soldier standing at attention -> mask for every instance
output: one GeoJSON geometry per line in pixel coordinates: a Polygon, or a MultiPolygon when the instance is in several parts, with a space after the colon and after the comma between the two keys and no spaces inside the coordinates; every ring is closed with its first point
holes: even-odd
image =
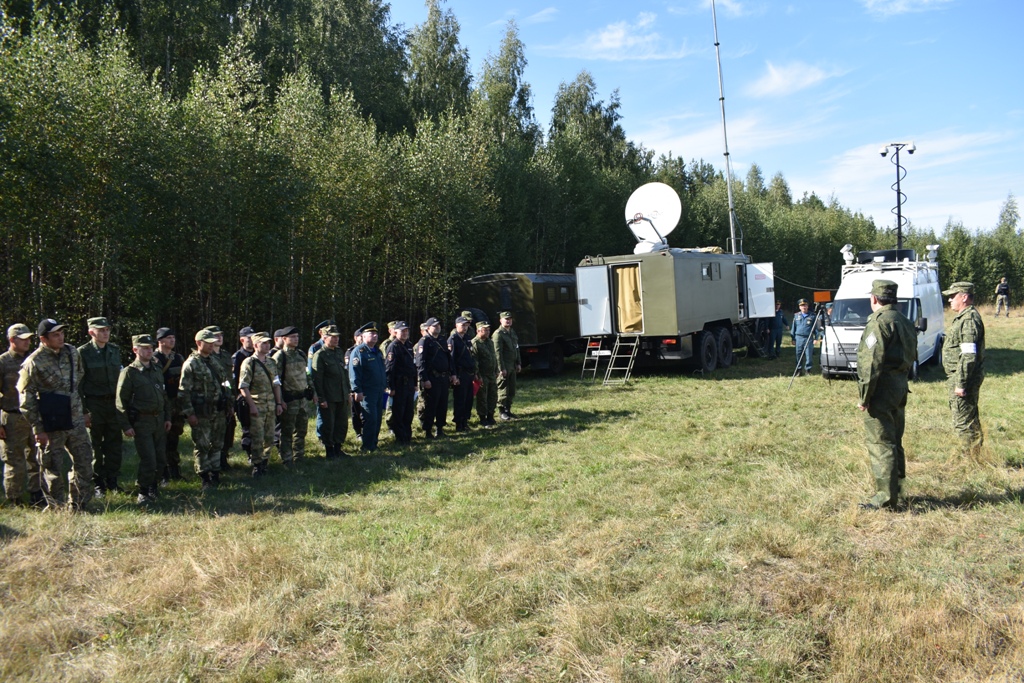
{"type": "Polygon", "coordinates": [[[428,439],[444,436],[443,429],[446,423],[449,387],[452,374],[452,366],[451,357],[446,345],[437,340],[440,333],[440,321],[433,317],[424,322],[426,334],[418,341],[414,351],[414,361],[417,367],[420,386],[420,393],[423,398],[424,406],[421,418],[421,426],[428,439]],[[433,429],[436,425],[436,435],[433,429]]]}
{"type": "Polygon", "coordinates": [[[948,379],[949,404],[951,409],[954,429],[960,441],[962,455],[976,456],[983,443],[983,437],[978,408],[980,389],[984,379],[985,330],[981,315],[973,305],[974,287],[971,282],[957,282],[942,294],[949,297],[950,308],[957,313],[947,327],[942,360],[948,379]]]}
{"type": "Polygon", "coordinates": [[[282,329],[283,347],[272,354],[273,361],[277,364],[281,379],[281,393],[285,407],[280,417],[281,433],[279,450],[284,467],[290,467],[293,462],[300,460],[304,457],[306,435],[308,427],[307,401],[313,397],[312,381],[306,372],[307,361],[304,352],[299,349],[299,332],[297,327],[287,327],[282,329]]]}
{"type": "Polygon", "coordinates": [[[412,440],[412,426],[414,400],[417,372],[413,357],[412,345],[409,341],[409,327],[405,321],[396,321],[394,328],[396,337],[388,347],[385,357],[385,367],[387,379],[387,391],[392,399],[391,415],[388,425],[395,435],[396,443],[407,444],[412,440]]]}
{"type": "Polygon", "coordinates": [[[996,296],[996,311],[995,316],[998,317],[1003,307],[1006,309],[1006,316],[1008,319],[1010,310],[1009,301],[1010,289],[1006,279],[1006,277],[1002,277],[995,290],[996,296]]]}
{"type": "MultiPolygon", "coordinates": [[[[364,413],[361,405],[353,393],[351,405],[351,416],[352,424],[356,438],[361,441],[362,439],[362,431],[364,424],[364,413]]],[[[350,372],[350,363],[351,355],[354,351],[361,343],[361,329],[357,329],[353,334],[354,344],[345,351],[344,356],[344,360],[346,372],[350,372]]]]}
{"type": "Polygon", "coordinates": [[[214,425],[218,416],[217,404],[223,394],[218,367],[212,357],[217,337],[212,331],[202,329],[195,336],[196,348],[183,364],[178,396],[180,409],[190,426],[194,446],[195,468],[202,481],[202,489],[219,486],[220,453],[222,442],[215,442],[213,438],[214,425]]]}
{"type": "Polygon", "coordinates": [[[36,329],[41,344],[23,363],[18,382],[22,412],[33,428],[39,449],[39,463],[42,477],[41,488],[48,508],[56,509],[64,504],[68,480],[62,470],[64,452],[70,453],[72,464],[70,491],[71,510],[82,510],[93,497],[93,453],[87,430],[91,418],[84,408],[79,389],[82,364],[80,352],[74,347],[64,343],[64,326],[51,319],[44,319],[36,329]]]}
{"type": "MultiPolygon", "coordinates": [[[[317,351],[323,346],[327,328],[335,323],[330,320],[325,320],[314,327],[314,335],[318,339],[309,348],[307,352],[307,374],[312,382],[312,360],[317,351]]],[[[319,408],[316,413],[315,428],[315,433],[318,440],[323,441],[322,436],[322,417],[319,408]]],[[[315,404],[319,407],[319,401],[314,397],[315,404]]]]}
{"type": "Polygon", "coordinates": [[[783,333],[787,323],[784,312],[781,309],[781,302],[775,301],[775,314],[770,322],[768,344],[766,351],[768,354],[769,358],[777,358],[781,352],[781,348],[783,333]]]}
{"type": "MultiPolygon", "coordinates": [[[[234,417],[228,424],[226,429],[232,434],[232,441],[234,432],[234,423],[237,422],[241,429],[240,445],[244,452],[251,458],[250,418],[247,404],[242,396],[236,389],[234,397],[234,417]]],[[[254,332],[252,327],[247,326],[239,329],[239,347],[231,357],[233,386],[237,388],[242,362],[253,354],[254,350],[251,338],[254,332]]],[[[229,468],[226,451],[222,454],[221,467],[222,471],[229,468]]]]}
{"type": "Polygon", "coordinates": [[[476,324],[477,334],[472,341],[471,350],[476,363],[476,374],[480,385],[476,398],[476,407],[480,425],[486,427],[492,427],[496,425],[494,417],[497,404],[497,393],[496,380],[498,372],[497,359],[494,346],[490,336],[490,326],[488,322],[482,321],[476,324]]]}
{"type": "Polygon", "coordinates": [[[814,327],[815,317],[809,311],[809,302],[805,299],[799,299],[798,304],[798,312],[794,314],[791,326],[790,333],[795,345],[798,375],[810,375],[813,363],[813,357],[814,341],[817,335],[817,331],[814,327]]]}
{"type": "Polygon", "coordinates": [[[137,501],[140,505],[155,502],[158,496],[157,480],[165,465],[166,434],[171,430],[171,415],[170,402],[166,395],[163,374],[153,361],[155,341],[150,335],[137,335],[132,338],[132,348],[137,358],[121,371],[118,383],[116,403],[122,430],[126,436],[134,438],[139,460],[137,479],[139,492],[137,501]]]}
{"type": "Polygon", "coordinates": [[[212,438],[219,454],[220,462],[219,470],[226,469],[228,455],[234,441],[235,423],[235,407],[232,398],[237,390],[237,383],[233,375],[233,366],[232,355],[223,346],[223,332],[217,325],[210,325],[205,328],[216,336],[213,352],[210,357],[218,371],[218,378],[221,385],[221,396],[216,405],[217,414],[213,424],[212,438]]]}
{"type": "Polygon", "coordinates": [[[32,433],[32,426],[21,411],[21,401],[17,386],[21,368],[31,347],[32,332],[25,324],[13,324],[8,329],[9,350],[0,356],[0,447],[4,468],[3,484],[7,502],[21,506],[23,493],[27,483],[31,505],[38,507],[45,505],[40,483],[40,474],[36,446],[32,433]]]}
{"type": "Polygon", "coordinates": [[[912,323],[896,309],[897,283],[887,280],[874,280],[869,303],[873,312],[867,320],[857,353],[859,409],[865,413],[864,420],[867,446],[876,492],[870,501],[860,506],[867,509],[894,508],[898,507],[902,481],[905,476],[905,454],[902,442],[905,424],[905,411],[908,393],[909,372],[917,358],[917,333],[912,323]]]}
{"type": "Polygon", "coordinates": [[[361,343],[350,353],[349,368],[349,378],[355,402],[360,403],[363,412],[362,451],[372,452],[377,449],[383,410],[383,400],[387,383],[383,356],[377,347],[378,331],[373,321],[360,328],[361,343]]]}
{"type": "Polygon", "coordinates": [[[277,366],[273,359],[268,356],[271,346],[271,337],[265,332],[257,332],[252,335],[254,354],[243,361],[240,372],[238,386],[242,396],[246,402],[250,416],[251,451],[250,460],[253,478],[261,477],[266,473],[274,438],[276,419],[284,410],[281,392],[281,382],[277,366]]]}
{"type": "Polygon", "coordinates": [[[325,449],[326,460],[349,456],[342,448],[347,433],[349,416],[348,411],[351,400],[351,390],[348,371],[345,367],[344,354],[340,349],[340,333],[334,324],[324,328],[323,344],[314,355],[311,362],[312,368],[312,376],[322,428],[320,437],[325,449]]]}
{"type": "Polygon", "coordinates": [[[179,439],[184,430],[185,418],[179,411],[177,397],[184,357],[175,351],[176,339],[174,332],[171,328],[164,327],[158,329],[156,334],[157,350],[153,355],[153,361],[161,370],[164,380],[165,392],[172,412],[171,421],[171,428],[166,435],[165,454],[166,466],[162,474],[162,483],[166,485],[169,481],[183,479],[180,468],[180,458],[178,450],[179,439]]]}
{"type": "Polygon", "coordinates": [[[467,335],[470,328],[470,320],[463,316],[459,316],[456,320],[456,328],[448,339],[448,348],[452,358],[454,377],[452,382],[453,402],[453,418],[456,432],[467,431],[473,404],[473,380],[476,374],[475,361],[471,352],[471,338],[467,335]]]}
{"type": "Polygon", "coordinates": [[[97,496],[109,490],[121,492],[118,482],[122,461],[123,441],[115,403],[116,388],[122,365],[118,347],[109,342],[111,327],[105,317],[88,318],[88,333],[92,340],[78,348],[83,363],[80,390],[82,394],[85,411],[92,417],[89,429],[95,461],[93,469],[97,496]]]}
{"type": "Polygon", "coordinates": [[[511,409],[516,392],[516,374],[521,371],[521,359],[517,335],[512,328],[512,312],[504,311],[499,314],[500,328],[493,334],[493,341],[498,367],[497,385],[499,417],[503,422],[516,418],[511,409]]]}

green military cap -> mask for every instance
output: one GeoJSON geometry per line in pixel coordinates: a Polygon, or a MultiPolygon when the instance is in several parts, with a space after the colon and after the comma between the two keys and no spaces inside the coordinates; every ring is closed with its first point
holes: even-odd
{"type": "Polygon", "coordinates": [[[87,320],[89,330],[90,329],[97,329],[110,328],[111,326],[105,317],[94,317],[87,320]]]}
{"type": "Polygon", "coordinates": [[[26,339],[30,338],[33,334],[30,329],[24,324],[19,323],[10,326],[7,331],[7,338],[11,339],[15,338],[26,339]]]}
{"type": "Polygon", "coordinates": [[[809,305],[809,304],[808,300],[802,298],[798,300],[797,304],[798,306],[803,305],[809,305]]]}
{"type": "Polygon", "coordinates": [[[490,328],[490,324],[486,321],[482,321],[477,323],[476,324],[476,329],[478,330],[486,328],[488,329],[490,328]]]}
{"type": "Polygon", "coordinates": [[[132,336],[132,346],[136,348],[141,347],[154,347],[156,343],[151,335],[146,334],[132,336]]]}
{"type": "Polygon", "coordinates": [[[205,330],[213,333],[217,335],[223,335],[222,330],[216,325],[210,325],[203,328],[205,330]]]}
{"type": "Polygon", "coordinates": [[[272,340],[268,332],[262,331],[253,333],[251,339],[253,344],[257,345],[264,342],[268,342],[272,341],[272,340]]]}
{"type": "Polygon", "coordinates": [[[514,317],[511,311],[503,311],[499,313],[499,319],[503,319],[506,318],[510,319],[514,317]]]}
{"type": "Polygon", "coordinates": [[[463,310],[460,314],[461,317],[466,318],[468,322],[473,322],[474,318],[472,311],[468,310],[463,310]]]}
{"type": "Polygon", "coordinates": [[[898,287],[897,283],[890,280],[879,279],[872,282],[871,295],[879,298],[890,299],[895,299],[897,295],[897,291],[898,287]]]}
{"type": "Polygon", "coordinates": [[[340,337],[341,335],[336,325],[332,324],[320,329],[324,330],[324,336],[335,336],[340,337]]]}
{"type": "Polygon", "coordinates": [[[195,337],[195,341],[200,342],[204,342],[215,343],[217,340],[217,334],[208,329],[204,328],[196,333],[195,337]]]}
{"type": "Polygon", "coordinates": [[[392,331],[396,329],[396,326],[398,322],[397,320],[395,321],[391,321],[387,323],[387,327],[389,331],[392,331]]]}
{"type": "Polygon", "coordinates": [[[963,281],[952,283],[949,289],[942,292],[943,296],[951,296],[958,293],[964,293],[972,297],[974,292],[974,283],[963,281]]]}

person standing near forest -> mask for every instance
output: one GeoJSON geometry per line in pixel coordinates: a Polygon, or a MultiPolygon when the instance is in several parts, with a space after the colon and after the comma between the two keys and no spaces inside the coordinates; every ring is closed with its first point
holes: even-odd
{"type": "Polygon", "coordinates": [[[516,374],[521,371],[521,359],[517,335],[512,328],[513,319],[511,311],[504,311],[499,314],[500,327],[493,335],[493,341],[498,367],[497,385],[499,417],[503,421],[508,421],[516,417],[511,410],[516,393],[516,374]]]}
{"type": "Polygon", "coordinates": [[[995,290],[996,298],[996,311],[995,316],[998,317],[1003,307],[1006,309],[1006,316],[1008,319],[1010,308],[1009,301],[1010,289],[1006,277],[1002,277],[995,290]]]}
{"type": "Polygon", "coordinates": [[[99,496],[108,491],[122,491],[118,483],[122,462],[123,440],[116,405],[116,389],[122,365],[119,348],[109,341],[112,327],[105,317],[88,318],[88,334],[92,339],[78,348],[82,361],[80,390],[83,398],[84,410],[90,414],[91,420],[89,430],[95,461],[93,467],[96,492],[99,496]]]}
{"type": "Polygon", "coordinates": [[[31,347],[32,332],[25,324],[13,324],[8,329],[9,350],[0,356],[0,452],[3,462],[3,484],[7,502],[16,505],[23,504],[22,497],[27,484],[31,504],[38,507],[44,504],[40,481],[40,476],[36,445],[33,438],[31,425],[21,410],[21,401],[17,386],[21,369],[31,347]]]}
{"type": "Polygon", "coordinates": [[[223,397],[219,369],[212,358],[217,337],[212,331],[203,328],[195,336],[196,348],[183,364],[178,396],[179,408],[191,428],[191,435],[194,446],[195,468],[202,481],[202,488],[207,489],[218,486],[220,482],[221,448],[224,440],[214,441],[214,430],[218,417],[217,403],[223,397]]]}
{"type": "Polygon", "coordinates": [[[950,307],[956,314],[946,328],[942,360],[948,378],[947,382],[948,394],[954,430],[959,438],[962,455],[976,456],[983,443],[983,437],[978,408],[980,389],[985,377],[985,328],[981,315],[974,306],[974,285],[969,282],[956,282],[942,294],[949,297],[950,307]]]}
{"type": "Polygon", "coordinates": [[[172,413],[170,431],[166,434],[165,453],[166,466],[162,475],[162,483],[182,479],[180,467],[179,440],[184,431],[185,418],[180,412],[177,399],[184,357],[175,351],[176,339],[174,331],[166,326],[158,329],[155,337],[158,347],[153,356],[153,361],[161,370],[164,381],[165,391],[172,413]]]}
{"type": "Polygon", "coordinates": [[[136,356],[135,360],[121,371],[117,387],[116,405],[121,428],[125,436],[133,437],[139,461],[137,474],[138,494],[137,502],[141,505],[157,501],[158,494],[157,481],[165,466],[166,434],[171,430],[171,413],[170,402],[166,395],[162,370],[153,362],[155,342],[151,335],[135,335],[132,339],[132,349],[136,356]]]}
{"type": "Polygon", "coordinates": [[[311,375],[318,404],[319,422],[321,426],[320,437],[325,449],[325,458],[329,460],[349,456],[342,448],[347,434],[351,396],[351,389],[343,352],[340,348],[340,333],[337,327],[333,324],[324,328],[322,339],[323,343],[313,356],[311,363],[311,375]]]}
{"type": "Polygon", "coordinates": [[[313,397],[312,381],[306,372],[307,361],[304,353],[299,347],[299,331],[297,327],[291,326],[282,329],[282,348],[271,354],[281,375],[281,394],[285,406],[280,418],[281,432],[279,450],[283,464],[289,468],[294,461],[303,460],[305,453],[305,442],[308,425],[307,401],[313,397]]]}
{"type": "Polygon", "coordinates": [[[496,380],[498,372],[497,359],[493,343],[490,337],[490,324],[486,321],[481,321],[476,324],[477,335],[472,340],[471,349],[476,365],[476,375],[480,384],[476,397],[476,409],[480,425],[484,427],[494,427],[496,423],[494,417],[497,404],[497,393],[496,380]]]}
{"type": "Polygon", "coordinates": [[[283,412],[284,408],[281,392],[281,382],[277,365],[268,355],[271,347],[271,336],[265,332],[257,332],[252,335],[254,353],[242,362],[239,378],[238,389],[246,403],[250,418],[250,429],[251,447],[250,462],[253,478],[260,478],[266,474],[273,443],[277,416],[283,412]]]}

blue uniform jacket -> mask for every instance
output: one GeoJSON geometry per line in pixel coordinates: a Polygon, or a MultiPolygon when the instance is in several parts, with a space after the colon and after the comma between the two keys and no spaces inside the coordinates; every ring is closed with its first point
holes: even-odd
{"type": "Polygon", "coordinates": [[[379,349],[365,344],[359,344],[351,353],[349,361],[349,373],[352,393],[368,395],[380,395],[386,387],[386,375],[383,355],[379,349]]]}
{"type": "Polygon", "coordinates": [[[805,338],[810,337],[813,330],[815,339],[821,336],[821,329],[812,330],[815,317],[812,313],[796,312],[793,317],[790,333],[793,338],[805,338]]]}

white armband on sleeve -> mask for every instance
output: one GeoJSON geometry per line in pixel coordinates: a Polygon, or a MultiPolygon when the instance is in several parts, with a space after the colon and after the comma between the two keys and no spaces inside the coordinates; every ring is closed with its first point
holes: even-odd
{"type": "Polygon", "coordinates": [[[273,384],[279,386],[281,385],[281,381],[279,376],[275,376],[273,380],[273,384]]]}
{"type": "Polygon", "coordinates": [[[961,343],[960,346],[961,353],[966,354],[977,354],[977,343],[961,343]]]}

